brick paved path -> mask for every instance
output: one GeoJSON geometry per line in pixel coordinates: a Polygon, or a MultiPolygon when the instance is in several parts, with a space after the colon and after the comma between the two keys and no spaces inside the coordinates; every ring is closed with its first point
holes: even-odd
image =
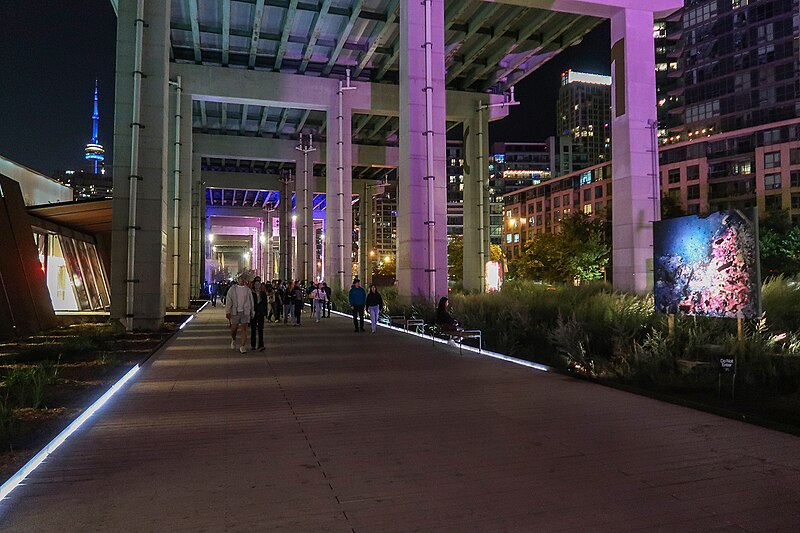
{"type": "Polygon", "coordinates": [[[230,350],[221,309],[205,310],[139,372],[132,382],[0,505],[0,531],[317,531],[332,532],[451,531],[690,531],[727,530],[800,531],[800,438],[583,382],[482,357],[393,332],[353,333],[350,321],[336,317],[298,327],[267,325],[267,352],[240,354],[230,350]]]}

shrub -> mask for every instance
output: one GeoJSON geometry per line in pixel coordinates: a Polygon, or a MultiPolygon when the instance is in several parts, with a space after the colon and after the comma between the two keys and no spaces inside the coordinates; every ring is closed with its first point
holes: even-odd
{"type": "Polygon", "coordinates": [[[9,392],[7,388],[4,393],[0,397],[0,446],[3,448],[13,449],[12,444],[14,434],[15,418],[9,396],[9,392]]]}
{"type": "Polygon", "coordinates": [[[13,368],[6,377],[5,382],[7,389],[15,399],[18,406],[38,408],[42,403],[44,396],[45,387],[56,382],[57,378],[57,366],[49,362],[42,362],[34,366],[22,366],[13,368]]]}
{"type": "Polygon", "coordinates": [[[800,331],[800,287],[800,283],[788,280],[781,276],[768,279],[762,286],[762,303],[768,327],[773,331],[800,331]]]}

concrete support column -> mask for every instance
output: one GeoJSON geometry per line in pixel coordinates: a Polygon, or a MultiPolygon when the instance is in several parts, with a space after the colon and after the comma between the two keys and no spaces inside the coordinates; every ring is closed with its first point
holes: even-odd
{"type": "Polygon", "coordinates": [[[476,99],[475,105],[476,113],[464,124],[464,142],[465,148],[463,212],[463,283],[466,290],[473,292],[483,292],[485,288],[485,263],[489,260],[490,246],[490,205],[488,181],[488,156],[489,152],[488,131],[488,110],[476,111],[482,102],[476,99]]]}
{"type": "Polygon", "coordinates": [[[296,269],[298,280],[313,280],[315,262],[313,224],[313,191],[315,182],[313,174],[314,165],[318,159],[317,151],[299,155],[296,179],[296,219],[295,223],[297,240],[296,269]],[[305,160],[307,156],[307,168],[305,168],[305,160]]]}
{"type": "Polygon", "coordinates": [[[432,75],[432,91],[426,91],[426,55],[425,8],[418,0],[401,0],[400,35],[400,142],[397,231],[397,272],[399,293],[405,298],[421,297],[431,301],[447,293],[446,194],[446,172],[444,32],[444,1],[431,0],[431,21],[432,61],[430,68],[432,75]],[[427,167],[426,133],[427,128],[426,92],[432,100],[433,168],[429,173],[427,167]],[[428,206],[430,205],[427,178],[430,172],[433,180],[433,219],[429,221],[428,206]],[[434,226],[433,255],[429,246],[428,225],[434,226]],[[430,286],[429,270],[434,270],[434,286],[430,286]],[[432,255],[435,264],[428,264],[432,255]]]}
{"type": "Polygon", "coordinates": [[[192,116],[192,104],[191,95],[184,93],[181,102],[181,127],[180,176],[179,235],[178,252],[179,258],[178,271],[179,275],[178,284],[178,306],[182,308],[188,308],[191,298],[191,290],[190,281],[191,275],[192,201],[193,167],[192,116]]]}
{"type": "Polygon", "coordinates": [[[352,110],[347,104],[347,100],[351,95],[346,91],[343,96],[344,102],[342,117],[342,138],[338,139],[338,97],[334,91],[327,116],[328,123],[327,130],[329,137],[326,146],[326,194],[325,267],[328,285],[335,289],[348,290],[352,277],[352,116],[352,110]],[[342,183],[340,189],[339,180],[339,166],[338,145],[341,141],[342,149],[342,183]]]}
{"type": "Polygon", "coordinates": [[[111,318],[125,321],[127,311],[128,281],[129,179],[138,179],[134,260],[132,324],[134,329],[156,330],[162,325],[164,316],[164,276],[166,257],[166,208],[167,148],[169,36],[170,4],[162,2],[147,2],[144,9],[141,92],[134,94],[137,4],[136,0],[119,0],[118,7],[114,142],[114,181],[111,285],[112,295],[111,318]],[[132,130],[138,127],[138,171],[131,172],[132,130]],[[139,125],[133,125],[133,103],[136,95],[141,101],[139,125]]]}
{"type": "Polygon", "coordinates": [[[371,222],[370,211],[372,200],[371,192],[365,180],[361,180],[353,190],[358,194],[358,224],[359,228],[358,239],[358,275],[362,282],[362,286],[367,286],[371,279],[371,269],[369,264],[370,234],[370,226],[371,222]]]}
{"type": "Polygon", "coordinates": [[[653,264],[653,222],[660,217],[658,178],[657,173],[658,160],[651,126],[656,122],[656,96],[653,28],[653,13],[631,9],[619,9],[611,18],[612,64],[612,148],[613,170],[613,286],[619,290],[644,292],[652,286],[653,264]]]}
{"type": "Polygon", "coordinates": [[[193,298],[200,298],[202,274],[204,270],[205,208],[205,189],[202,184],[201,173],[201,157],[193,154],[191,162],[191,239],[190,243],[191,275],[190,293],[193,298]]]}
{"type": "MultiPolygon", "coordinates": [[[[203,245],[203,270],[201,274],[201,285],[204,280],[208,282],[213,279],[213,269],[216,268],[218,270],[222,268],[215,261],[216,254],[213,252],[214,244],[210,239],[213,234],[211,224],[211,216],[204,216],[203,219],[204,234],[203,245]]],[[[236,272],[231,272],[232,276],[236,274],[236,272]]]]}
{"type": "Polygon", "coordinates": [[[262,232],[263,236],[262,243],[262,262],[263,266],[262,271],[263,272],[262,281],[267,281],[272,279],[271,274],[270,261],[270,248],[272,241],[270,232],[271,226],[271,213],[267,213],[262,219],[262,232]]]}
{"type": "Polygon", "coordinates": [[[280,215],[279,270],[279,275],[282,280],[289,280],[293,278],[292,271],[292,181],[288,174],[283,180],[280,196],[280,215]]]}

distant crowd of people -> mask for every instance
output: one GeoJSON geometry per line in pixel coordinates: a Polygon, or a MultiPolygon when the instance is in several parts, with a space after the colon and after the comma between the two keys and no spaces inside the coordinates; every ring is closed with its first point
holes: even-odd
{"type": "MultiPolygon", "coordinates": [[[[318,324],[322,318],[330,317],[332,305],[332,291],[326,282],[304,283],[298,280],[263,282],[259,276],[251,277],[244,271],[234,280],[221,280],[209,286],[212,307],[219,301],[225,306],[226,317],[230,322],[231,348],[245,354],[249,330],[250,350],[264,351],[264,323],[291,323],[295,326],[301,326],[302,312],[308,300],[310,313],[318,324]]],[[[360,279],[355,278],[348,295],[355,332],[364,332],[365,313],[369,316],[371,332],[376,333],[380,313],[384,306],[383,298],[375,284],[371,284],[368,291],[362,287],[360,279]]],[[[442,331],[457,330],[462,327],[450,314],[448,297],[441,297],[436,310],[436,322],[442,331]]]]}
{"type": "Polygon", "coordinates": [[[236,281],[220,280],[210,286],[211,305],[215,306],[218,299],[225,307],[226,315],[231,327],[231,349],[236,349],[245,354],[248,326],[250,331],[250,349],[264,351],[264,323],[291,323],[295,326],[302,326],[302,312],[305,306],[306,300],[310,300],[311,313],[315,316],[315,323],[331,314],[331,289],[325,282],[304,284],[299,280],[263,282],[259,276],[255,276],[248,282],[248,273],[244,272],[237,276],[236,281]]]}

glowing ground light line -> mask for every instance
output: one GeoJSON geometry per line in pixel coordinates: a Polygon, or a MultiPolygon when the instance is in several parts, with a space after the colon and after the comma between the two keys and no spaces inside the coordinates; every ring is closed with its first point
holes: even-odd
{"type": "MultiPolygon", "coordinates": [[[[472,346],[466,345],[462,343],[461,349],[467,351],[512,363],[545,372],[552,370],[548,366],[521,359],[484,349],[480,350],[472,346]]],[[[414,336],[428,340],[430,337],[424,334],[383,323],[378,323],[381,327],[402,333],[414,336]]],[[[433,341],[443,344],[448,344],[447,340],[433,337],[433,341]]],[[[351,318],[353,316],[336,311],[331,311],[335,314],[345,317],[351,318]]]]}
{"type": "Polygon", "coordinates": [[[200,313],[209,303],[207,300],[201,307],[179,326],[179,330],[185,329],[183,328],[200,313]]]}
{"type": "MultiPolygon", "coordinates": [[[[0,487],[0,500],[4,499],[19,485],[51,454],[76,431],[135,375],[140,369],[142,365],[138,364],[132,368],[77,418],[58,435],[0,487]]],[[[181,325],[178,329],[183,329],[194,317],[210,303],[207,301],[181,325]]]]}
{"type": "Polygon", "coordinates": [[[139,371],[141,365],[136,365],[130,370],[107,391],[38,453],[0,487],[0,500],[4,499],[52,453],[70,436],[78,429],[117,392],[139,371]]]}

